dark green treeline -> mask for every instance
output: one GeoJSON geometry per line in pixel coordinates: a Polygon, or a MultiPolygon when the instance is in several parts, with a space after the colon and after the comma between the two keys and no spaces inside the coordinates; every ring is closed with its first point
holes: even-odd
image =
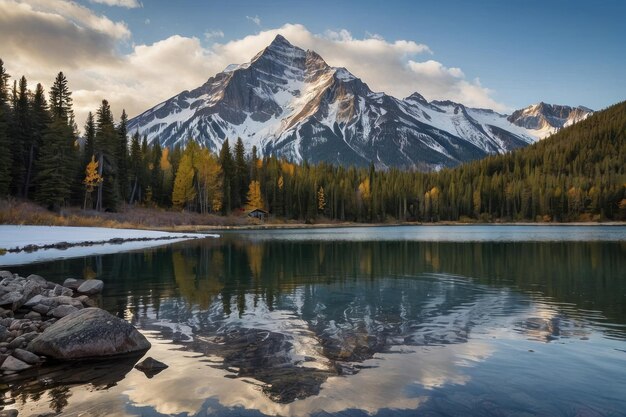
{"type": "Polygon", "coordinates": [[[126,112],[122,111],[119,123],[115,124],[113,113],[106,99],[86,121],[83,139],[78,136],[67,79],[59,72],[47,101],[41,84],[32,93],[24,76],[10,88],[9,77],[0,63],[0,194],[32,199],[48,207],[79,205],[100,210],[118,211],[123,204],[140,204],[171,208],[175,186],[184,197],[182,210],[227,214],[250,205],[250,191],[260,188],[262,208],[275,218],[308,221],[332,220],[366,222],[410,221],[588,221],[626,220],[626,102],[616,104],[532,146],[504,155],[490,157],[437,172],[427,173],[395,169],[381,170],[308,163],[294,164],[274,156],[258,157],[256,149],[246,155],[241,138],[233,138],[233,147],[227,139],[215,157],[219,168],[210,173],[197,160],[198,147],[161,148],[157,140],[151,145],[136,132],[128,132],[126,112]],[[103,180],[92,190],[86,189],[85,171],[92,157],[103,180]],[[202,204],[201,197],[207,193],[207,184],[219,184],[221,192],[212,205],[202,204]],[[185,157],[184,172],[177,169],[185,157]]]}

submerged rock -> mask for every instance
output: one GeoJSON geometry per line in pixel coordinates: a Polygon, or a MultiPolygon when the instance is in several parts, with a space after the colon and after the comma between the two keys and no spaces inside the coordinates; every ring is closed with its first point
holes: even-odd
{"type": "Polygon", "coordinates": [[[30,342],[28,346],[29,351],[57,359],[77,359],[109,356],[146,350],[151,346],[147,339],[130,324],[123,320],[112,315],[104,310],[97,308],[86,308],[67,315],[48,328],[40,335],[30,342]]]}
{"type": "Polygon", "coordinates": [[[63,286],[72,290],[76,291],[85,281],[86,280],[80,279],[68,278],[63,282],[63,286]]]}
{"type": "Polygon", "coordinates": [[[95,279],[90,279],[92,280],[87,280],[78,287],[77,291],[82,294],[92,295],[100,293],[102,290],[104,285],[103,281],[95,279]]]}
{"type": "Polygon", "coordinates": [[[149,378],[151,378],[165,369],[169,366],[161,362],[152,358],[153,357],[149,357],[144,360],[136,365],[135,364],[135,368],[141,371],[149,378]]]}

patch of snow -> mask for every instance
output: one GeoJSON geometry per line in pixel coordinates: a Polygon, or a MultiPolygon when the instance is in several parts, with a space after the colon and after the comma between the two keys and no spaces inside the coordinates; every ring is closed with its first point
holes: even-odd
{"type": "Polygon", "coordinates": [[[43,246],[66,242],[72,244],[94,241],[107,241],[111,239],[138,239],[145,238],[162,240],[138,241],[124,242],[120,244],[105,244],[89,246],[78,246],[65,249],[51,249],[28,252],[7,253],[0,256],[0,266],[18,265],[51,260],[114,253],[124,251],[143,249],[196,238],[213,237],[219,237],[219,235],[211,234],[175,233],[145,230],[89,227],[33,226],[7,225],[0,225],[0,248],[7,249],[13,249],[31,245],[43,246]]]}

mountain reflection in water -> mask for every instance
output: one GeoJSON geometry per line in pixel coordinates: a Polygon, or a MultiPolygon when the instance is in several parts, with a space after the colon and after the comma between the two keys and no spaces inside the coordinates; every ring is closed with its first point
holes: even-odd
{"type": "MultiPolygon", "coordinates": [[[[617,353],[626,348],[624,326],[626,319],[624,242],[512,242],[302,241],[251,238],[244,234],[226,234],[224,238],[181,243],[150,251],[67,260],[23,267],[24,273],[37,273],[55,280],[89,273],[106,281],[102,307],[128,319],[148,333],[155,346],[149,354],[171,366],[148,382],[140,372],[130,371],[118,385],[101,391],[96,399],[80,387],[74,387],[65,412],[76,412],[106,401],[121,415],[163,415],[184,413],[200,415],[263,415],[315,415],[319,413],[384,414],[384,410],[421,410],[435,415],[457,413],[481,415],[487,410],[516,410],[538,414],[558,413],[564,406],[546,395],[544,402],[532,395],[539,367],[554,367],[555,375],[543,375],[545,383],[559,384],[558,374],[573,377],[593,373],[609,351],[608,363],[626,365],[626,355],[617,353]],[[576,372],[565,365],[569,359],[589,354],[576,372]],[[502,386],[516,385],[516,397],[502,386]],[[454,387],[466,386],[464,399],[454,387]]],[[[625,405],[617,387],[600,383],[591,387],[583,385],[572,388],[572,395],[562,394],[566,409],[586,411],[584,407],[611,412],[625,405]]],[[[624,366],[607,371],[613,379],[626,383],[624,366]]],[[[50,406],[37,399],[34,408],[50,406]]]]}

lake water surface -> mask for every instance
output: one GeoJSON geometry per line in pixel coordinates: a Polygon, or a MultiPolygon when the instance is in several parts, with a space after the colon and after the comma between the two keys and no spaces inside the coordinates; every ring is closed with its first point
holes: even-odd
{"type": "Polygon", "coordinates": [[[132,368],[140,357],[89,365],[74,364],[47,377],[0,387],[7,407],[20,409],[20,416],[56,411],[69,416],[369,416],[626,416],[626,227],[583,226],[422,226],[400,227],[227,232],[220,238],[184,242],[145,251],[79,258],[8,268],[25,276],[33,272],[60,283],[67,277],[98,277],[106,282],[101,307],[134,323],[154,344],[148,355],[168,364],[169,368],[151,378],[132,368]]]}

